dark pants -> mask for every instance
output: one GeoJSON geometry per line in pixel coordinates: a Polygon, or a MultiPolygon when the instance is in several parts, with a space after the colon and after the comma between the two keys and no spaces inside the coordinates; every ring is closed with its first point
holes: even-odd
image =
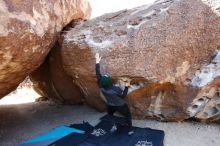
{"type": "Polygon", "coordinates": [[[116,111],[123,115],[124,116],[128,119],[128,123],[127,123],[130,129],[132,129],[132,118],[131,113],[127,104],[122,105],[124,106],[109,106],[108,104],[108,114],[113,116],[113,115],[116,111]]]}

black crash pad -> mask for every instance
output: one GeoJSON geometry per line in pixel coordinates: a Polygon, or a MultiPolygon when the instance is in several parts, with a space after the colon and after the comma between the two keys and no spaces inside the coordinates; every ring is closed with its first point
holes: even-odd
{"type": "Polygon", "coordinates": [[[164,131],[147,128],[145,128],[133,127],[134,133],[133,135],[128,135],[128,128],[126,124],[126,118],[113,116],[106,115],[100,119],[101,121],[94,127],[89,124],[84,122],[83,124],[75,124],[71,125],[71,127],[86,131],[86,132],[87,133],[83,134],[72,133],[66,136],[54,143],[52,144],[55,146],[59,146],[63,145],[68,146],[163,146],[164,135],[164,131]],[[118,130],[112,133],[111,134],[110,130],[112,127],[114,123],[116,123],[118,130]]]}

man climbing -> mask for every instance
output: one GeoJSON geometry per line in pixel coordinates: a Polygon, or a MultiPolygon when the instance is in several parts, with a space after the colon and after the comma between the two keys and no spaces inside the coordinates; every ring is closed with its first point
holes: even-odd
{"type": "MultiPolygon", "coordinates": [[[[108,75],[101,75],[100,70],[100,62],[101,58],[97,52],[95,57],[96,59],[96,75],[98,83],[101,93],[103,100],[106,102],[107,106],[108,114],[113,116],[113,115],[116,111],[120,113],[127,118],[129,129],[128,135],[132,135],[134,133],[132,129],[132,120],[131,113],[128,106],[124,100],[123,98],[127,96],[128,90],[129,85],[130,87],[130,83],[126,83],[125,86],[124,90],[123,90],[119,87],[113,84],[111,77],[108,75]]],[[[117,128],[115,125],[114,125],[111,130],[112,132],[118,129],[117,128]]]]}

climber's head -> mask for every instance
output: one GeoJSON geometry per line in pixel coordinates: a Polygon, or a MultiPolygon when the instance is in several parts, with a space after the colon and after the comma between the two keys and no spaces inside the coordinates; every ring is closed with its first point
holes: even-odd
{"type": "Polygon", "coordinates": [[[101,78],[101,82],[102,86],[106,88],[112,86],[112,80],[110,76],[108,75],[103,75],[101,78]]]}

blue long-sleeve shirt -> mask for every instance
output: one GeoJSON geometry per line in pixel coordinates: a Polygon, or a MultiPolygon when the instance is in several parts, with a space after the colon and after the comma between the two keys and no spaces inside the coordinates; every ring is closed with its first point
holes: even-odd
{"type": "Polygon", "coordinates": [[[105,101],[107,105],[114,106],[123,106],[126,102],[122,99],[127,96],[128,91],[128,87],[124,87],[126,88],[123,90],[119,87],[118,87],[113,84],[113,85],[106,88],[105,89],[101,82],[101,78],[102,76],[100,72],[100,65],[98,62],[96,65],[96,75],[99,87],[105,101]]]}

